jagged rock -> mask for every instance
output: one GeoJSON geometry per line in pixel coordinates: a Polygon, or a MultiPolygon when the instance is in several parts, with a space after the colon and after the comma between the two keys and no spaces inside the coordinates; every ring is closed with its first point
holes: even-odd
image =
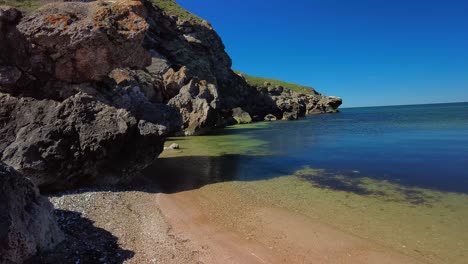
{"type": "Polygon", "coordinates": [[[306,113],[306,104],[305,97],[300,95],[296,93],[283,93],[279,96],[275,97],[276,104],[282,113],[289,112],[293,112],[297,113],[297,115],[303,117],[306,113]]]}
{"type": "Polygon", "coordinates": [[[0,134],[3,138],[0,147],[3,161],[18,170],[29,176],[37,185],[46,190],[57,190],[90,184],[101,176],[109,173],[117,175],[130,174],[151,164],[163,149],[164,136],[168,133],[168,121],[171,115],[176,116],[168,107],[153,105],[147,101],[138,88],[117,89],[108,96],[112,101],[108,100],[102,96],[97,97],[81,92],[61,102],[49,100],[36,100],[32,98],[20,98],[0,93],[0,116],[3,121],[0,125],[0,134]]]}
{"type": "MultiPolygon", "coordinates": [[[[150,25],[145,43],[146,46],[157,53],[158,58],[162,58],[163,64],[162,69],[159,65],[161,60],[154,60],[154,68],[161,68],[164,72],[164,101],[171,101],[170,105],[178,109],[184,117],[184,123],[185,135],[202,134],[219,125],[220,122],[205,122],[205,118],[200,119],[200,116],[206,116],[205,112],[210,112],[210,115],[224,118],[222,123],[229,124],[235,123],[232,117],[232,110],[239,107],[257,120],[262,120],[268,113],[280,117],[285,112],[297,112],[300,117],[307,114],[307,104],[312,99],[306,99],[307,96],[320,96],[314,93],[306,96],[299,95],[281,86],[274,86],[269,82],[264,83],[262,87],[252,87],[247,84],[244,77],[232,71],[232,63],[225,51],[224,44],[208,22],[195,19],[186,20],[172,16],[163,11],[155,5],[154,8],[148,8],[149,15],[147,20],[150,25]],[[214,85],[219,99],[217,108],[201,107],[192,108],[192,104],[188,103],[187,96],[178,96],[182,92],[181,88],[188,84],[194,77],[214,85]],[[175,101],[184,98],[186,101],[177,103],[175,101]],[[169,63],[171,68],[165,71],[169,63]],[[192,118],[192,121],[187,121],[187,118],[192,118]]],[[[310,112],[325,110],[330,112],[334,105],[316,107],[315,103],[309,103],[310,112]]]]}
{"type": "Polygon", "coordinates": [[[39,80],[46,80],[55,79],[70,82],[103,81],[113,69],[126,67],[143,68],[151,64],[151,55],[142,45],[148,26],[145,20],[147,12],[143,3],[139,1],[125,0],[118,0],[114,3],[102,2],[80,3],[82,2],[55,3],[43,6],[39,10],[24,17],[18,24],[16,37],[11,39],[10,46],[20,48],[13,59],[22,71],[27,73],[39,80]]]}
{"type": "Polygon", "coordinates": [[[342,99],[338,97],[334,96],[327,96],[320,95],[310,98],[306,101],[306,114],[308,115],[324,113],[334,113],[338,112],[338,108],[342,103],[342,99]]]}
{"type": "Polygon", "coordinates": [[[156,76],[151,74],[147,71],[143,70],[131,70],[127,68],[121,68],[115,69],[108,75],[114,81],[116,85],[124,87],[125,86],[135,86],[139,87],[141,91],[148,99],[150,101],[154,103],[164,103],[164,85],[162,80],[156,76]]]}
{"type": "Polygon", "coordinates": [[[266,121],[276,121],[277,119],[277,117],[276,116],[272,114],[269,114],[265,116],[264,119],[266,121]]]}
{"type": "Polygon", "coordinates": [[[219,102],[218,91],[215,85],[207,83],[206,81],[199,81],[193,78],[188,84],[182,87],[178,95],[174,97],[169,101],[168,105],[178,109],[182,117],[183,123],[182,130],[184,135],[198,135],[211,130],[211,129],[220,125],[220,117],[218,111],[217,112],[219,102]]]}
{"type": "Polygon", "coordinates": [[[272,87],[274,86],[270,86],[267,88],[268,92],[269,93],[274,96],[278,96],[282,94],[284,90],[284,87],[280,86],[272,87]]]}
{"type": "Polygon", "coordinates": [[[245,112],[242,108],[238,107],[239,108],[235,108],[231,111],[233,112],[232,116],[235,121],[239,124],[245,124],[252,123],[252,119],[249,113],[245,112]]]}
{"type": "Polygon", "coordinates": [[[284,112],[283,115],[282,120],[288,121],[292,120],[296,120],[298,119],[298,115],[297,112],[284,112]]]}
{"type": "Polygon", "coordinates": [[[131,175],[151,164],[162,150],[165,136],[180,128],[182,120],[179,113],[170,107],[157,103],[162,101],[163,82],[144,68],[150,64],[150,53],[142,45],[148,25],[145,20],[147,12],[144,4],[140,1],[118,0],[113,2],[69,3],[57,3],[46,5],[39,10],[19,19],[5,13],[9,8],[1,8],[2,30],[0,36],[0,66],[0,156],[3,161],[29,177],[44,190],[59,190],[84,185],[89,185],[105,176],[112,175],[116,178],[131,175]]]}
{"type": "Polygon", "coordinates": [[[155,75],[162,75],[166,73],[171,67],[171,64],[169,60],[161,54],[155,50],[150,50],[152,58],[151,65],[147,67],[148,72],[155,75]]]}
{"type": "Polygon", "coordinates": [[[32,182],[21,175],[12,168],[0,162],[0,263],[22,263],[37,253],[43,251],[51,250],[59,243],[63,240],[63,235],[57,224],[56,219],[53,213],[53,206],[45,197],[41,197],[37,189],[32,182]]]}
{"type": "Polygon", "coordinates": [[[174,97],[180,92],[181,88],[187,84],[190,80],[190,76],[187,71],[188,71],[186,67],[185,66],[178,70],[180,71],[175,71],[175,70],[171,68],[163,75],[164,87],[165,87],[164,92],[164,97],[166,101],[168,101],[174,97]]]}
{"type": "MultiPolygon", "coordinates": [[[[119,0],[114,2],[71,3],[46,5],[41,10],[24,17],[16,28],[9,30],[10,41],[0,41],[0,49],[5,50],[16,49],[14,56],[0,56],[0,65],[16,66],[21,74],[8,70],[9,75],[1,74],[2,90],[11,92],[11,82],[30,87],[29,91],[37,91],[36,86],[39,81],[48,81],[52,78],[64,81],[77,83],[87,81],[104,81],[113,70],[127,68],[140,68],[140,70],[122,79],[113,77],[119,85],[123,81],[128,84],[137,82],[141,90],[153,102],[169,102],[182,113],[191,113],[192,122],[185,121],[184,134],[202,134],[219,125],[219,120],[207,123],[204,117],[208,112],[217,119],[224,118],[224,123],[230,123],[232,109],[239,107],[257,119],[262,120],[264,116],[271,113],[279,117],[284,112],[296,111],[299,116],[323,112],[332,112],[336,110],[339,101],[302,97],[280,86],[274,87],[269,81],[261,87],[252,87],[247,84],[245,79],[231,70],[232,63],[225,51],[224,44],[208,22],[199,20],[185,20],[166,13],[155,4],[144,1],[119,0]],[[193,105],[182,102],[177,103],[173,100],[194,77],[211,85],[217,96],[217,107],[201,107],[189,108],[193,105]],[[15,64],[1,61],[18,62],[15,64]],[[185,110],[178,107],[190,107],[185,110]]],[[[4,12],[2,23],[11,29],[11,24],[16,24],[21,16],[13,11],[4,12]]],[[[177,98],[187,98],[186,94],[177,98]]],[[[309,96],[322,96],[318,94],[309,96]]]]}

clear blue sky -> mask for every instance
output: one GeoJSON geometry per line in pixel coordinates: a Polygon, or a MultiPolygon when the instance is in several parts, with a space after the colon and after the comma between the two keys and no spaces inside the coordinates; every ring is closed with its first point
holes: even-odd
{"type": "Polygon", "coordinates": [[[238,0],[234,1],[214,0],[176,0],[179,4],[210,22],[221,36],[233,61],[233,68],[252,75],[270,77],[312,86],[324,94],[343,96],[345,107],[360,106],[407,104],[468,101],[468,0],[403,0],[238,0]]]}

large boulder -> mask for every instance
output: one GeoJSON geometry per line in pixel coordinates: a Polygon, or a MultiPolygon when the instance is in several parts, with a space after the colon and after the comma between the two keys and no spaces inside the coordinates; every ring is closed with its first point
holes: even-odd
{"type": "Polygon", "coordinates": [[[162,151],[165,137],[182,126],[179,112],[163,104],[163,79],[152,75],[146,67],[151,64],[151,54],[142,44],[149,26],[146,21],[147,10],[142,1],[119,0],[85,3],[77,2],[49,4],[23,17],[18,10],[0,7],[0,20],[2,27],[0,34],[0,112],[0,159],[32,179],[41,189],[52,191],[87,185],[111,176],[117,179],[135,174],[153,162],[162,151]]]}
{"type": "Polygon", "coordinates": [[[2,120],[0,127],[2,141],[0,145],[1,157],[3,161],[31,177],[36,184],[47,190],[56,190],[70,188],[75,186],[91,184],[96,179],[110,173],[117,175],[134,173],[150,165],[163,149],[164,137],[168,132],[170,118],[178,120],[175,112],[163,105],[155,105],[148,102],[137,87],[125,89],[118,89],[109,95],[112,101],[103,96],[93,96],[82,91],[61,102],[50,100],[37,100],[33,98],[17,97],[7,94],[0,93],[0,116],[2,120]]]}
{"type": "Polygon", "coordinates": [[[206,81],[199,81],[193,78],[188,84],[182,87],[178,95],[174,97],[169,101],[168,105],[173,107],[179,110],[183,121],[182,129],[181,130],[184,135],[197,135],[205,133],[220,125],[220,117],[218,111],[217,112],[219,102],[218,91],[215,85],[207,83],[206,81]]]}
{"type": "Polygon", "coordinates": [[[43,251],[51,250],[59,243],[63,240],[63,235],[57,224],[52,205],[47,198],[40,196],[38,191],[32,182],[21,175],[12,168],[0,162],[0,263],[22,263],[37,253],[43,251]]]}
{"type": "Polygon", "coordinates": [[[16,37],[11,39],[10,46],[19,49],[13,58],[23,72],[30,74],[34,79],[45,80],[55,79],[69,82],[98,81],[104,80],[113,69],[126,67],[143,68],[151,64],[151,54],[142,45],[148,26],[145,20],[147,13],[145,6],[141,1],[123,0],[112,2],[99,1],[88,3],[74,2],[49,4],[42,7],[37,11],[25,16],[17,26],[16,37]],[[21,44],[17,47],[17,41],[21,44]]]}
{"type": "Polygon", "coordinates": [[[276,121],[277,119],[277,117],[275,115],[271,114],[267,114],[264,118],[265,121],[276,121]]]}
{"type": "Polygon", "coordinates": [[[252,118],[249,113],[243,110],[242,108],[238,107],[239,108],[235,108],[231,111],[233,112],[232,116],[233,118],[237,123],[238,124],[245,124],[252,123],[252,118]]]}
{"type": "Polygon", "coordinates": [[[338,109],[339,107],[342,103],[342,99],[340,97],[332,96],[318,95],[316,96],[309,97],[305,100],[306,104],[306,114],[308,115],[326,113],[335,113],[339,111],[338,109]]]}
{"type": "Polygon", "coordinates": [[[284,112],[283,115],[282,120],[287,121],[297,120],[298,119],[298,115],[297,112],[284,112]]]}

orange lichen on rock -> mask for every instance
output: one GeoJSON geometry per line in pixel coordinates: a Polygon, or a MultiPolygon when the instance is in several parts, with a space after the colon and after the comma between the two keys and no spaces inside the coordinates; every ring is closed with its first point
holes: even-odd
{"type": "Polygon", "coordinates": [[[62,15],[47,15],[49,16],[45,16],[44,19],[45,23],[50,24],[56,26],[63,26],[65,27],[70,24],[71,20],[72,19],[68,16],[62,15]]]}
{"type": "Polygon", "coordinates": [[[131,33],[139,33],[147,30],[149,26],[148,25],[145,20],[147,12],[145,7],[141,1],[124,0],[120,0],[115,3],[101,7],[100,9],[96,11],[93,17],[93,20],[96,27],[104,27],[110,24],[115,26],[120,31],[128,31],[131,33]]]}
{"type": "Polygon", "coordinates": [[[141,1],[135,0],[118,0],[114,5],[115,8],[118,9],[125,9],[129,10],[134,13],[138,15],[138,16],[145,17],[147,16],[147,11],[144,5],[141,1]]]}
{"type": "Polygon", "coordinates": [[[56,3],[45,5],[39,10],[28,15],[18,27],[21,33],[36,44],[33,51],[39,53],[38,58],[49,58],[51,53],[55,59],[44,61],[36,64],[48,66],[40,69],[47,73],[40,76],[52,76],[56,79],[69,82],[98,81],[108,78],[108,74],[115,68],[142,68],[151,64],[151,56],[149,52],[143,45],[145,34],[149,27],[146,18],[147,11],[145,5],[141,1],[127,0],[119,0],[115,2],[96,1],[92,2],[72,2],[56,3]],[[47,50],[47,54],[41,53],[47,50]]]}

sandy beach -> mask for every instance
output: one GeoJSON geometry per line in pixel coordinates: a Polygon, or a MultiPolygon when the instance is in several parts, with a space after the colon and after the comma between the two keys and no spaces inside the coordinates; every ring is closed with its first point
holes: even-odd
{"type": "MultiPolygon", "coordinates": [[[[361,193],[333,189],[316,184],[324,177],[339,181],[344,176],[325,174],[320,170],[305,168],[289,175],[263,180],[248,181],[236,180],[230,174],[235,172],[236,154],[254,150],[256,155],[262,155],[261,142],[235,133],[225,136],[194,137],[167,141],[166,146],[176,142],[182,145],[180,150],[166,150],[154,166],[128,184],[117,184],[117,190],[106,184],[99,188],[83,189],[48,196],[56,209],[60,225],[67,235],[66,241],[51,253],[41,255],[31,263],[71,263],[277,263],[462,263],[467,252],[463,242],[467,240],[466,232],[459,232],[465,228],[467,196],[406,187],[363,177],[354,179],[361,193]],[[361,195],[367,192],[372,195],[361,195]]],[[[253,163],[249,170],[254,170],[259,163],[253,163]]]]}
{"type": "MultiPolygon", "coordinates": [[[[302,215],[270,206],[248,203],[234,204],[232,199],[241,199],[233,193],[229,194],[231,198],[219,203],[219,193],[200,190],[172,194],[152,193],[135,191],[119,192],[102,192],[84,191],[80,193],[62,195],[51,199],[57,209],[71,211],[80,213],[82,218],[91,220],[95,228],[106,230],[115,237],[115,247],[99,249],[99,243],[106,244],[110,241],[86,241],[79,233],[78,244],[73,246],[69,243],[53,254],[44,258],[44,262],[62,258],[66,254],[71,263],[83,263],[91,261],[88,249],[82,249],[81,243],[98,243],[94,248],[99,254],[98,262],[104,263],[263,263],[422,263],[417,260],[376,244],[371,241],[338,230],[325,224],[312,221],[302,215]],[[223,212],[215,215],[214,211],[223,212]]],[[[75,228],[62,219],[63,228],[75,228]]]]}
{"type": "Polygon", "coordinates": [[[204,209],[204,205],[211,204],[216,197],[205,193],[201,194],[195,191],[181,193],[173,195],[160,195],[158,199],[161,211],[172,227],[177,236],[186,237],[195,245],[205,249],[199,260],[205,263],[378,263],[421,263],[416,260],[375,244],[370,241],[345,233],[325,224],[313,222],[304,216],[274,207],[257,206],[244,203],[229,209],[229,203],[225,203],[226,207],[217,209],[225,209],[226,214],[218,218],[210,213],[210,209],[204,209]]]}

